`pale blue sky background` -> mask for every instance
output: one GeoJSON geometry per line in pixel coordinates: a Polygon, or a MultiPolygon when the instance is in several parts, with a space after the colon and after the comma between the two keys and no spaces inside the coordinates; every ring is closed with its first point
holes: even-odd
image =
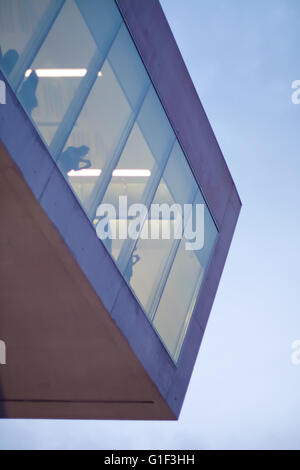
{"type": "Polygon", "coordinates": [[[300,106],[291,103],[291,82],[300,78],[300,0],[161,0],[162,5],[237,186],[244,204],[231,249],[180,418],[177,423],[110,422],[4,421],[0,423],[0,449],[118,449],[143,448],[147,449],[286,448],[300,449],[300,368],[291,364],[291,343],[300,337],[300,290],[299,281],[300,251],[299,247],[300,235],[299,210],[300,204],[300,106]]]}

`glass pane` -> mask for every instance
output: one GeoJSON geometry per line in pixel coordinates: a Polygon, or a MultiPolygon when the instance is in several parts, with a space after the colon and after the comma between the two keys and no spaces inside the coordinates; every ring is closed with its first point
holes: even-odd
{"type": "Polygon", "coordinates": [[[33,62],[27,70],[24,80],[19,89],[18,94],[20,100],[28,113],[33,119],[45,141],[49,145],[71,101],[80,82],[86,73],[87,68],[92,56],[96,49],[94,42],[76,4],[73,0],[67,0],[51,30],[33,62]]]}
{"type": "Polygon", "coordinates": [[[169,122],[153,87],[151,86],[137,120],[137,122],[144,137],[154,157],[159,164],[162,156],[167,155],[174,138],[174,134],[169,122]]]}
{"type": "MultiPolygon", "coordinates": [[[[179,241],[176,237],[176,232],[181,237],[182,231],[177,223],[181,219],[176,216],[176,212],[166,210],[165,213],[161,212],[153,216],[153,213],[149,219],[148,226],[142,230],[151,232],[151,238],[147,239],[140,239],[137,244],[134,252],[134,256],[129,261],[125,275],[127,280],[150,317],[160,292],[161,285],[165,282],[169,267],[175,254],[179,241]],[[167,239],[163,239],[162,229],[169,226],[170,232],[166,231],[166,235],[167,239]],[[153,239],[153,231],[155,231],[160,239],[153,239]]],[[[154,198],[153,203],[159,205],[166,204],[170,207],[174,204],[178,204],[183,218],[184,204],[191,204],[195,196],[197,189],[196,183],[189,167],[177,141],[173,150],[154,198]],[[178,181],[178,175],[180,175],[180,185],[178,181]]]]}
{"type": "MultiPolygon", "coordinates": [[[[148,92],[136,121],[118,163],[113,172],[111,181],[102,202],[112,204],[118,209],[119,196],[123,196],[127,197],[128,206],[135,203],[142,203],[149,206],[174,141],[174,135],[171,127],[163,112],[159,101],[153,88],[151,87],[148,92]],[[146,125],[151,122],[150,126],[146,125]]],[[[126,266],[134,244],[132,240],[118,240],[108,240],[105,242],[107,247],[117,262],[122,271],[126,266]]],[[[122,220],[110,220],[110,223],[116,225],[118,230],[119,226],[123,224],[122,220]]]]}
{"type": "Polygon", "coordinates": [[[154,319],[154,325],[171,355],[174,356],[177,344],[182,327],[191,302],[198,285],[201,281],[203,276],[203,269],[197,257],[194,252],[187,252],[185,249],[185,243],[183,240],[181,243],[171,271],[165,287],[164,292],[154,319]]]}
{"type": "Polygon", "coordinates": [[[114,2],[110,0],[75,0],[79,10],[85,22],[88,26],[90,32],[96,44],[99,51],[108,51],[114,38],[122,23],[122,18],[114,2]]]}
{"type": "Polygon", "coordinates": [[[149,83],[149,78],[141,60],[136,50],[125,24],[123,24],[113,44],[108,56],[108,60],[115,74],[119,81],[121,86],[132,109],[136,108],[145,90],[145,86],[149,83]]]}
{"type": "MultiPolygon", "coordinates": [[[[195,304],[198,295],[205,271],[209,262],[217,236],[217,230],[210,214],[206,206],[204,206],[204,244],[203,248],[193,251],[187,251],[186,246],[186,238],[182,239],[171,270],[161,299],[153,323],[167,348],[175,361],[178,359],[180,351],[184,338],[195,304]]],[[[204,200],[199,190],[195,203],[198,204],[204,204],[204,200]]]]}
{"type": "Polygon", "coordinates": [[[16,65],[20,56],[29,40],[48,5],[50,0],[0,0],[0,67],[4,74],[8,77],[16,65]]]}

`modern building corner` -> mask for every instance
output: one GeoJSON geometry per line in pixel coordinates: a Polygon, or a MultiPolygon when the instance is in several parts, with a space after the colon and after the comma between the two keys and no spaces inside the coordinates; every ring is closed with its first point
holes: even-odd
{"type": "MultiPolygon", "coordinates": [[[[0,1],[0,80],[5,83],[6,99],[0,108],[0,338],[6,346],[6,364],[0,364],[0,418],[175,420],[179,417],[239,216],[241,202],[231,175],[158,0],[42,0],[38,2],[27,0],[0,1]],[[137,240],[99,240],[100,204],[115,204],[122,195],[132,204],[142,203],[148,208],[154,203],[182,204],[204,206],[204,246],[195,251],[185,251],[185,240],[146,240],[140,235],[137,240]]],[[[118,214],[109,223],[120,230],[123,218],[118,214]]],[[[150,221],[160,227],[164,218],[150,221]]]]}

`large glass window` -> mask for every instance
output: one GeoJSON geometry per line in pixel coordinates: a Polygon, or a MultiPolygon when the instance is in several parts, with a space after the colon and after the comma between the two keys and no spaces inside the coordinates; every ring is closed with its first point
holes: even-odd
{"type": "Polygon", "coordinates": [[[197,183],[125,24],[113,0],[0,0],[0,66],[64,176],[82,205],[90,221],[118,267],[174,361],[178,359],[190,320],[217,237],[217,230],[197,183]],[[123,232],[135,215],[120,210],[119,204],[125,197],[128,209],[142,204],[146,212],[138,219],[134,238],[123,232]],[[186,228],[193,235],[203,225],[203,242],[193,244],[186,228]],[[108,233],[118,235],[112,238],[100,236],[100,227],[106,219],[108,233]],[[116,208],[107,217],[100,211],[103,206],[116,208]]]}

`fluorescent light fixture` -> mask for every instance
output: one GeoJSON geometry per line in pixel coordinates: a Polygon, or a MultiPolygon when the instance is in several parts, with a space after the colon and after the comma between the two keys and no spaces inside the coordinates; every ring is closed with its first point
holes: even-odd
{"type": "MultiPolygon", "coordinates": [[[[52,68],[54,69],[35,69],[35,71],[36,75],[40,78],[80,78],[85,76],[87,72],[87,68],[65,69],[56,69],[52,68]]],[[[25,73],[25,77],[27,78],[31,75],[32,71],[32,69],[28,69],[25,73]]],[[[100,71],[99,70],[98,75],[100,77],[102,76],[102,72],[100,71]]]]}
{"type": "MultiPolygon", "coordinates": [[[[112,176],[117,177],[150,177],[152,172],[148,169],[116,169],[112,171],[112,176]]],[[[101,169],[82,169],[80,170],[71,170],[68,172],[68,176],[73,177],[99,177],[102,171],[101,169]]]]}
{"type": "Polygon", "coordinates": [[[69,177],[96,177],[100,176],[101,172],[101,169],[83,169],[79,170],[72,170],[67,173],[69,177]]]}
{"type": "Polygon", "coordinates": [[[115,169],[112,174],[115,177],[150,177],[151,175],[151,171],[148,169],[115,169]]]}

